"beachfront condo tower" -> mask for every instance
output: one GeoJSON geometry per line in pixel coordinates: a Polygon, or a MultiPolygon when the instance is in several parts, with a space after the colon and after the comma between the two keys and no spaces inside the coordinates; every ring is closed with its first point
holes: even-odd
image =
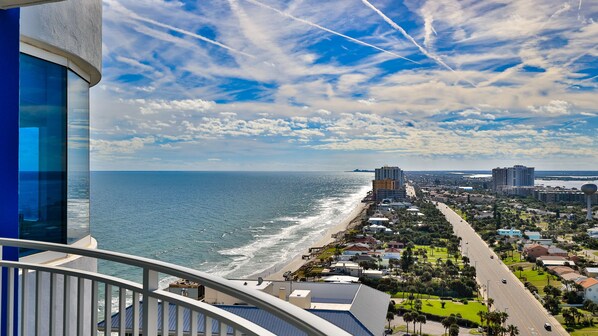
{"type": "Polygon", "coordinates": [[[405,199],[406,195],[404,173],[399,167],[383,166],[383,167],[375,169],[375,178],[372,182],[373,189],[373,193],[377,201],[379,202],[385,199],[389,199],[395,201],[401,201],[405,199]]]}

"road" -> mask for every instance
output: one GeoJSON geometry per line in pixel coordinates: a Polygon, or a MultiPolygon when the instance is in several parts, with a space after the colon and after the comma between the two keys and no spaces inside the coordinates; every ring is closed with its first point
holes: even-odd
{"type": "Polygon", "coordinates": [[[476,267],[478,280],[482,287],[482,294],[487,297],[489,288],[489,296],[494,299],[494,309],[507,312],[509,316],[506,324],[513,324],[518,327],[521,335],[569,335],[564,329],[540,304],[507,267],[472,228],[467,222],[445,204],[438,202],[437,207],[452,225],[456,235],[462,238],[462,248],[463,254],[469,257],[472,264],[476,267]],[[552,325],[552,332],[544,330],[544,324],[548,322],[552,325]],[[506,284],[501,283],[501,279],[506,279],[506,284]]]}

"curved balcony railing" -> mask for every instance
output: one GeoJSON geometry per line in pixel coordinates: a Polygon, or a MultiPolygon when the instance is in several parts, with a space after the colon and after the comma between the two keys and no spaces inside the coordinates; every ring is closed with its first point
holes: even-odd
{"type": "Polygon", "coordinates": [[[173,264],[115,252],[24,240],[0,238],[0,267],[7,270],[4,276],[0,276],[0,289],[3,285],[7,288],[0,302],[6,302],[7,312],[1,312],[6,323],[0,326],[2,334],[12,335],[17,328],[20,335],[87,335],[97,335],[98,330],[117,332],[120,336],[125,334],[154,336],[161,335],[261,335],[274,335],[273,333],[254,323],[213,305],[162,290],[158,286],[160,274],[186,279],[233,297],[264,310],[283,320],[308,335],[333,335],[344,336],[350,334],[329,322],[289,303],[272,296],[213,275],[173,264]],[[40,264],[2,260],[1,255],[3,246],[56,252],[119,263],[140,268],[143,273],[142,284],[102,274],[69,268],[40,264]],[[98,328],[98,302],[105,302],[103,321],[98,328]],[[118,299],[118,311],[111,307],[114,291],[118,299]],[[104,298],[99,297],[99,286],[104,286],[104,298]],[[133,305],[127,308],[127,298],[133,305]],[[170,325],[176,326],[172,331],[170,325]]]}

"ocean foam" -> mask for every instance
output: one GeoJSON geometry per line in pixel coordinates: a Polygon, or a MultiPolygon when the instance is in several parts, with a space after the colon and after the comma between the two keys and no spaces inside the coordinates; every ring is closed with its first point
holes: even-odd
{"type": "Polygon", "coordinates": [[[319,240],[331,226],[348,219],[352,211],[371,187],[365,185],[357,193],[349,194],[346,198],[334,197],[323,198],[312,211],[316,215],[300,217],[284,217],[276,218],[273,222],[290,223],[289,226],[278,229],[273,234],[253,234],[254,241],[242,246],[216,251],[221,255],[229,257],[227,264],[214,267],[214,273],[224,277],[249,277],[263,272],[273,267],[280,267],[288,262],[312,244],[319,240]]]}

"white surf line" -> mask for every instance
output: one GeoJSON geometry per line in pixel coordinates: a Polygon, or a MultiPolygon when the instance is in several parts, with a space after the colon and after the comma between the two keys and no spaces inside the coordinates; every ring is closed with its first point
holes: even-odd
{"type": "MultiPolygon", "coordinates": [[[[371,4],[368,0],[361,0],[364,4],[373,10],[387,22],[390,26],[397,30],[406,38],[411,42],[427,57],[433,60],[442,66],[454,73],[458,73],[442,60],[439,56],[431,54],[424,48],[410,35],[400,26],[382,12],[377,8],[371,4]]],[[[476,85],[466,79],[462,79],[474,87],[476,87],[476,85]]]]}
{"type": "Polygon", "coordinates": [[[420,64],[419,62],[415,61],[391,51],[384,49],[368,43],[332,30],[307,20],[299,18],[287,13],[277,9],[268,5],[255,0],[244,0],[253,4],[273,11],[283,16],[287,17],[291,19],[305,24],[344,38],[357,44],[363,45],[394,56],[408,61],[416,64],[420,64]]]}
{"type": "Polygon", "coordinates": [[[109,0],[105,0],[108,4],[112,6],[114,10],[119,11],[126,15],[130,18],[139,21],[147,23],[173,31],[183,34],[208,43],[222,48],[232,52],[246,56],[252,58],[256,57],[252,55],[235,49],[219,42],[198,34],[179,28],[144,17],[137,14],[128,9],[121,4],[117,1],[109,0]]]}

